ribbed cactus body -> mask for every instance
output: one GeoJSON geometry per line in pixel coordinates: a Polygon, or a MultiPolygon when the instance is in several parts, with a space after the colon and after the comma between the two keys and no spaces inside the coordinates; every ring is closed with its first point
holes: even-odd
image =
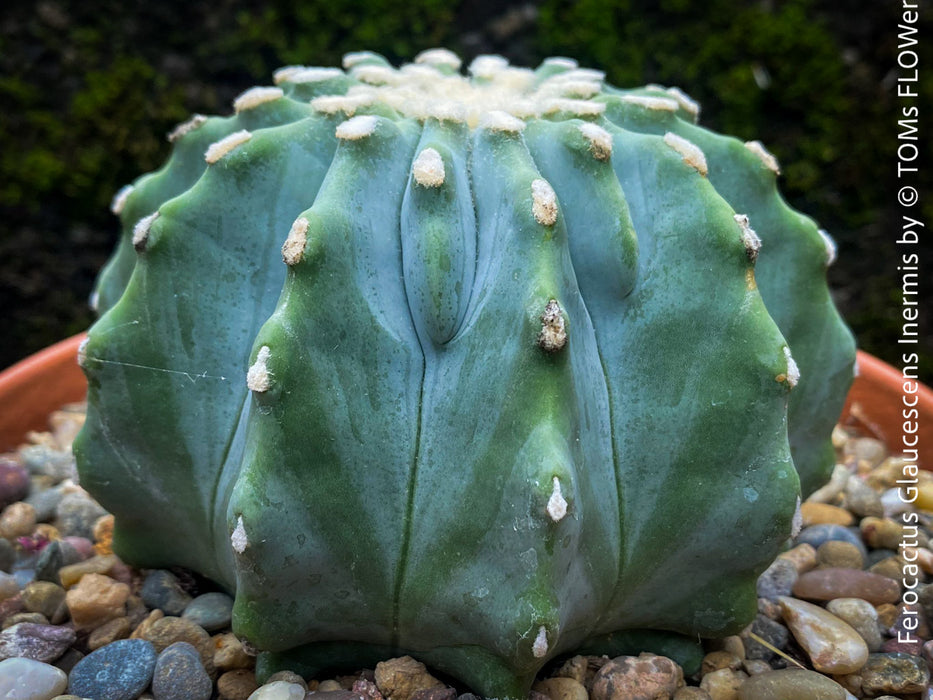
{"type": "Polygon", "coordinates": [[[827,251],[816,226],[781,203],[767,153],[694,126],[695,105],[676,90],[618,91],[566,59],[550,59],[535,71],[513,68],[497,57],[481,57],[460,77],[456,56],[437,50],[396,71],[371,53],[347,56],[346,70],[287,68],[277,74],[279,88],[256,89],[239,98],[235,117],[198,119],[177,138],[170,162],[117,199],[128,234],[98,285],[102,314],[81,357],[90,385],[88,422],[76,446],[82,483],[117,516],[116,548],[128,561],[145,566],[184,565],[214,578],[235,594],[234,630],[264,654],[260,668],[319,668],[406,651],[489,696],[520,697],[545,661],[580,648],[630,642],[632,629],[715,636],[739,630],[755,612],[755,579],[788,536],[801,481],[812,489],[826,467],[829,432],[851,377],[853,345],[825,290],[827,251]]]}

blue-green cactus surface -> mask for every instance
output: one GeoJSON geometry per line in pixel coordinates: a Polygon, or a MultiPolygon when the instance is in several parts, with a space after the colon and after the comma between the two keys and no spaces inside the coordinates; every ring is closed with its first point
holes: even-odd
{"type": "Polygon", "coordinates": [[[487,696],[521,698],[546,661],[579,649],[613,650],[737,632],[755,612],[755,579],[787,539],[800,491],[816,488],[833,463],[829,435],[852,376],[853,342],[830,301],[824,277],[833,245],[812,221],[788,208],[776,191],[777,162],[763,149],[697,127],[697,105],[675,88],[616,89],[569,59],[548,59],[535,71],[510,66],[498,56],[479,56],[462,76],[456,55],[435,49],[397,70],[370,53],[349,54],[343,69],[291,67],[276,72],[277,87],[254,88],[236,100],[234,117],[195,117],[173,133],[174,151],[165,166],[120,192],[113,204],[126,232],[97,289],[100,317],[80,355],[90,386],[88,420],[76,446],[82,484],[116,515],[115,547],[126,560],[144,567],[186,566],[214,579],[235,594],[234,631],[261,652],[260,675],[285,667],[307,672],[408,652],[487,696]]]}

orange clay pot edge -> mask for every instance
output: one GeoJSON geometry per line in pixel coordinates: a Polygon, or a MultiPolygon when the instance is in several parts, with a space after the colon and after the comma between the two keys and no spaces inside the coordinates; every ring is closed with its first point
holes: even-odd
{"type": "MultiPolygon", "coordinates": [[[[24,441],[27,431],[47,429],[48,415],[63,405],[84,399],[87,387],[85,379],[77,363],[77,350],[86,334],[79,334],[55,344],[23,360],[0,373],[0,451],[13,449],[24,441]]],[[[912,401],[913,394],[905,394],[901,372],[871,355],[860,351],[858,355],[859,373],[849,394],[843,414],[843,422],[857,424],[887,442],[894,452],[903,448],[904,411],[909,409],[902,403],[905,396],[912,401]]],[[[916,395],[919,414],[917,434],[921,467],[933,470],[933,390],[919,383],[916,395]]]]}

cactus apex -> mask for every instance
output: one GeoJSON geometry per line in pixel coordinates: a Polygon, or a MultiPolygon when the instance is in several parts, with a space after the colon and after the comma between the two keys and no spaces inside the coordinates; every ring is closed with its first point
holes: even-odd
{"type": "Polygon", "coordinates": [[[336,137],[341,140],[352,141],[360,140],[370,136],[374,133],[378,122],[378,117],[371,115],[361,115],[352,117],[338,125],[335,132],[336,137]]]}
{"type": "Polygon", "coordinates": [[[778,161],[775,156],[768,151],[759,140],[745,142],[745,147],[757,156],[758,156],[764,166],[776,175],[781,173],[778,161]]]}
{"type": "Polygon", "coordinates": [[[111,212],[116,215],[120,215],[124,208],[129,197],[135,189],[134,185],[128,184],[119,189],[113,197],[110,207],[111,212]]]}
{"type": "Polygon", "coordinates": [[[436,66],[448,66],[454,70],[459,70],[462,62],[459,56],[449,50],[441,48],[435,48],[423,51],[415,57],[415,63],[436,66]]]}
{"type": "Polygon", "coordinates": [[[330,115],[343,112],[348,116],[352,117],[357,109],[371,105],[375,101],[375,96],[370,93],[359,92],[352,95],[327,95],[315,98],[311,102],[312,109],[319,112],[330,115]]]}
{"type": "Polygon", "coordinates": [[[837,257],[837,245],[833,239],[825,229],[819,229],[818,232],[824,243],[826,251],[826,265],[829,266],[833,264],[837,257]]]}
{"type": "Polygon", "coordinates": [[[537,635],[532,645],[532,653],[535,658],[543,658],[547,655],[548,647],[547,631],[545,625],[540,625],[537,635]]]}
{"type": "Polygon", "coordinates": [[[243,521],[242,515],[237,517],[237,522],[230,538],[232,547],[236,553],[241,554],[243,553],[248,545],[248,540],[243,521]]]}
{"type": "Polygon", "coordinates": [[[201,127],[207,120],[206,116],[199,114],[195,114],[184,122],[177,125],[172,131],[167,134],[167,140],[172,144],[183,137],[187,134],[201,127]]]}
{"type": "Polygon", "coordinates": [[[438,151],[433,148],[429,147],[422,150],[413,162],[412,173],[415,180],[418,184],[424,187],[439,187],[444,183],[445,177],[445,173],[444,162],[438,151]]]}
{"type": "Polygon", "coordinates": [[[594,157],[599,160],[604,161],[608,160],[611,156],[613,144],[611,134],[603,128],[596,124],[590,122],[586,122],[580,125],[579,129],[581,133],[588,141],[590,150],[594,157]]]}
{"type": "Polygon", "coordinates": [[[205,160],[209,165],[214,164],[236,148],[252,138],[252,133],[244,129],[231,134],[210,145],[205,153],[205,160]]]}
{"type": "Polygon", "coordinates": [[[663,138],[664,142],[674,150],[680,153],[686,163],[698,171],[701,175],[706,176],[708,172],[707,162],[703,151],[697,146],[688,140],[671,132],[667,132],[663,138]]]}
{"type": "Polygon", "coordinates": [[[288,266],[293,266],[301,262],[304,256],[304,251],[307,241],[307,233],[310,225],[308,219],[304,217],[298,217],[293,223],[286,239],[282,247],[282,254],[283,260],[288,266]]]}
{"type": "Polygon", "coordinates": [[[659,97],[640,95],[625,95],[621,97],[622,102],[642,107],[649,110],[675,112],[679,109],[679,103],[674,99],[663,97],[659,97]]]}
{"type": "Polygon", "coordinates": [[[132,243],[137,252],[141,252],[145,249],[148,242],[151,226],[155,220],[159,217],[159,212],[157,211],[149,215],[140,219],[135,225],[133,231],[132,243]]]}
{"type": "Polygon", "coordinates": [[[367,84],[376,86],[389,85],[396,85],[401,81],[398,73],[390,67],[370,64],[363,64],[353,68],[350,75],[355,79],[367,84]]]}
{"type": "Polygon", "coordinates": [[[252,109],[261,104],[280,99],[284,96],[284,91],[278,87],[264,87],[260,86],[251,88],[243,92],[234,100],[233,105],[235,113],[239,113],[246,110],[252,109]]]}
{"type": "Polygon", "coordinates": [[[540,318],[542,325],[537,341],[539,348],[550,354],[558,352],[566,345],[567,337],[565,323],[561,307],[557,300],[551,299],[547,304],[540,318]]]}
{"type": "Polygon", "coordinates": [[[252,392],[261,393],[268,391],[271,386],[271,375],[267,364],[271,354],[271,350],[267,345],[263,345],[258,352],[256,360],[253,365],[249,367],[246,380],[247,386],[252,392]]]}
{"type": "Polygon", "coordinates": [[[742,236],[742,240],[745,247],[747,257],[752,262],[756,262],[761,246],[761,239],[754,230],[750,227],[748,216],[743,214],[735,214],[734,218],[741,228],[742,236]]]}
{"type": "Polygon", "coordinates": [[[556,223],[558,212],[557,199],[555,191],[547,181],[541,178],[537,178],[531,183],[532,197],[532,208],[535,219],[538,223],[547,226],[552,226],[556,223]]]}
{"type": "Polygon", "coordinates": [[[786,373],[777,374],[776,380],[781,383],[786,383],[790,388],[794,388],[800,380],[800,373],[799,368],[796,362],[792,357],[790,348],[785,345],[783,351],[787,365],[786,373]]]}
{"type": "Polygon", "coordinates": [[[546,509],[549,517],[556,523],[565,517],[568,508],[568,504],[562,493],[560,479],[555,475],[552,482],[553,483],[552,492],[549,498],[546,509]]]}

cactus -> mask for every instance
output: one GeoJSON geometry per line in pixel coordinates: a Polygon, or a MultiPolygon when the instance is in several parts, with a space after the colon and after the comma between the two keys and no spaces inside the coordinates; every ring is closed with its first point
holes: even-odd
{"type": "Polygon", "coordinates": [[[147,567],[186,565],[235,593],[234,631],[260,651],[260,676],[285,667],[309,673],[335,665],[369,663],[387,654],[410,653],[488,696],[522,698],[543,663],[571,651],[683,645],[684,637],[734,634],[755,614],[755,579],[787,539],[800,490],[816,488],[830,464],[829,434],[852,376],[853,345],[828,296],[824,272],[832,257],[828,236],[783,203],[775,188],[777,162],[763,149],[697,127],[697,105],[675,88],[617,89],[567,58],[548,59],[535,71],[513,67],[498,56],[477,57],[464,78],[453,53],[432,49],[398,70],[370,52],[346,55],[343,70],[291,67],[276,72],[277,87],[253,88],[238,99],[230,119],[196,117],[174,133],[174,152],[165,167],[117,195],[125,236],[98,284],[100,317],[79,356],[89,382],[88,421],[76,444],[81,483],[116,515],[115,548],[128,562],[147,567]]]}

